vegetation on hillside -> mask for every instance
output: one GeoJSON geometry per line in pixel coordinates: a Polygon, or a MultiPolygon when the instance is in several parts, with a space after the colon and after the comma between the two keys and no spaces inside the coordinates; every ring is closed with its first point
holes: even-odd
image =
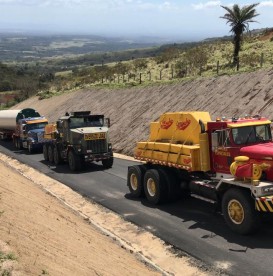
{"type": "MultiPolygon", "coordinates": [[[[41,99],[70,90],[83,88],[92,86],[115,87],[146,85],[154,83],[171,82],[186,80],[202,76],[215,76],[225,74],[235,74],[235,69],[233,63],[233,41],[231,37],[225,37],[226,38],[213,39],[202,41],[198,43],[190,43],[166,45],[156,48],[128,50],[120,52],[107,52],[99,55],[91,54],[72,57],[52,58],[38,62],[33,61],[29,62],[0,63],[0,73],[2,77],[0,81],[0,96],[7,92],[16,92],[13,100],[20,101],[30,96],[38,94],[41,99]]],[[[270,67],[273,63],[273,29],[266,29],[261,31],[246,35],[241,46],[240,59],[240,72],[254,70],[264,67],[270,67]]],[[[2,104],[2,108],[7,103],[2,104]]]]}

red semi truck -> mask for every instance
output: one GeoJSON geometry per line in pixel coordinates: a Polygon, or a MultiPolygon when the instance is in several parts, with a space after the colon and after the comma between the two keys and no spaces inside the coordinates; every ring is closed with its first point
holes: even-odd
{"type": "Polygon", "coordinates": [[[271,133],[271,121],[261,116],[246,116],[239,118],[234,117],[230,119],[218,118],[212,121],[208,112],[177,112],[162,114],[158,122],[152,122],[150,126],[150,136],[148,140],[143,142],[138,142],[134,154],[136,159],[141,160],[144,164],[129,166],[127,182],[132,197],[140,197],[145,195],[149,202],[157,204],[175,200],[181,195],[190,195],[219,205],[228,226],[234,231],[241,234],[248,234],[257,230],[260,223],[261,213],[273,213],[273,145],[271,133]]]}

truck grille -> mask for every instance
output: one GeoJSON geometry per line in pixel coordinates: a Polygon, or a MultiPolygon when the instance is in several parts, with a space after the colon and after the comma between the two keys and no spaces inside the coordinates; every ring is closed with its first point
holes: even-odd
{"type": "Polygon", "coordinates": [[[101,139],[97,140],[92,140],[86,141],[87,145],[87,150],[92,150],[92,153],[103,153],[107,152],[108,148],[107,142],[106,139],[101,139]]]}

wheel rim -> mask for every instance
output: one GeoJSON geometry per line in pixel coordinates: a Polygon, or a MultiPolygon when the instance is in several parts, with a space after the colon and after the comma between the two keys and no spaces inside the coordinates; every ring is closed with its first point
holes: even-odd
{"type": "Polygon", "coordinates": [[[131,174],[130,179],[131,188],[135,191],[138,189],[138,183],[137,178],[135,174],[131,174]]]}
{"type": "Polygon", "coordinates": [[[234,199],[230,201],[228,205],[228,214],[233,223],[237,224],[241,224],[244,220],[244,211],[243,207],[240,202],[234,199]]]}
{"type": "Polygon", "coordinates": [[[151,197],[155,196],[156,192],[156,186],[155,181],[151,178],[150,177],[147,181],[147,190],[150,196],[153,196],[151,197]]]}

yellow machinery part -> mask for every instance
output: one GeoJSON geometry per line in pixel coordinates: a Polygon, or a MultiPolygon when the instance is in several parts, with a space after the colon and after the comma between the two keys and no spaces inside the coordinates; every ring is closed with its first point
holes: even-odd
{"type": "Polygon", "coordinates": [[[237,162],[242,162],[242,164],[248,161],[249,161],[249,157],[245,156],[238,156],[233,159],[237,162]]]}
{"type": "Polygon", "coordinates": [[[150,162],[161,162],[175,166],[182,166],[182,167],[192,171],[210,171],[209,145],[207,133],[201,133],[201,127],[199,122],[201,119],[205,130],[208,123],[211,119],[208,112],[203,112],[195,111],[193,112],[178,112],[162,114],[158,122],[152,122],[150,125],[150,132],[149,141],[143,142],[138,142],[135,151],[135,157],[139,159],[148,160],[153,160],[150,162]]]}
{"type": "Polygon", "coordinates": [[[261,178],[262,174],[262,170],[261,166],[257,164],[253,164],[252,176],[252,180],[259,180],[261,178]]]}
{"type": "MultiPolygon", "coordinates": [[[[249,157],[243,156],[237,156],[236,158],[235,156],[235,160],[230,166],[230,171],[233,176],[235,176],[237,168],[242,165],[247,164],[249,160],[249,157]]],[[[260,164],[252,164],[252,177],[249,179],[254,180],[258,180],[261,178],[263,169],[263,164],[259,165],[260,164]]]]}
{"type": "Polygon", "coordinates": [[[183,112],[165,113],[160,116],[159,122],[152,122],[150,125],[150,134],[149,141],[153,142],[157,141],[158,142],[162,141],[169,142],[176,141],[177,143],[190,145],[199,144],[199,139],[200,129],[199,120],[203,120],[202,121],[206,127],[206,122],[211,121],[209,113],[205,112],[194,111],[192,112],[183,112]]]}
{"type": "Polygon", "coordinates": [[[211,170],[210,163],[209,143],[208,135],[207,133],[201,133],[200,135],[199,133],[200,147],[200,159],[201,171],[206,171],[204,172],[211,170]]]}
{"type": "Polygon", "coordinates": [[[56,134],[57,126],[55,123],[50,123],[52,124],[47,124],[45,127],[44,138],[47,139],[54,139],[56,134]]]}

